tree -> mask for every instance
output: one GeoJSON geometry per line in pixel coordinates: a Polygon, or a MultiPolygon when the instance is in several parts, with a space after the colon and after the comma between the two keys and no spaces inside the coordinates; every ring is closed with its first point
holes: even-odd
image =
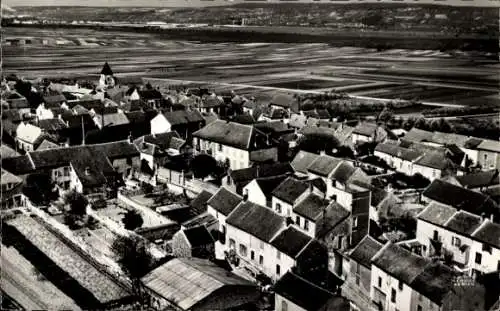
{"type": "Polygon", "coordinates": [[[82,194],[74,190],[72,190],[66,194],[64,199],[66,204],[69,206],[69,213],[74,215],[77,216],[82,217],[86,215],[87,213],[87,207],[89,203],[86,197],[82,194]]]}
{"type": "Polygon", "coordinates": [[[214,158],[209,155],[205,154],[200,154],[195,156],[191,162],[191,169],[195,178],[201,178],[202,180],[208,176],[217,172],[218,170],[218,163],[214,158]]]}
{"type": "Polygon", "coordinates": [[[326,135],[318,134],[306,134],[300,138],[297,145],[297,149],[306,151],[314,153],[319,153],[324,150],[326,153],[331,154],[332,150],[337,148],[341,145],[335,137],[326,135]]]}
{"type": "Polygon", "coordinates": [[[117,258],[118,263],[121,265],[125,273],[133,280],[139,280],[154,267],[155,261],[148,249],[147,241],[139,236],[128,236],[130,237],[120,236],[115,239],[112,245],[112,248],[117,258]]]}
{"type": "Polygon", "coordinates": [[[378,114],[378,119],[380,122],[387,123],[392,119],[394,118],[394,115],[392,111],[386,107],[380,112],[379,116],[378,114]]]}
{"type": "Polygon", "coordinates": [[[141,214],[138,211],[134,210],[130,210],[125,213],[125,214],[122,220],[123,223],[125,227],[125,229],[130,230],[135,230],[135,229],[140,227],[143,225],[144,221],[141,214]]]}
{"type": "Polygon", "coordinates": [[[28,175],[26,182],[26,185],[23,192],[25,193],[32,202],[38,205],[47,205],[58,198],[58,193],[55,187],[55,184],[52,180],[50,174],[40,173],[28,175]]]}

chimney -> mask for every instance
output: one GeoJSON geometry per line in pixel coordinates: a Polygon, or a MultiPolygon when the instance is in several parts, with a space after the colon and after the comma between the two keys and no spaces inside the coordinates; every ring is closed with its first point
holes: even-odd
{"type": "Polygon", "coordinates": [[[85,175],[88,176],[90,175],[90,167],[86,167],[85,170],[85,175]]]}
{"type": "Polygon", "coordinates": [[[333,195],[329,198],[331,198],[331,201],[337,202],[337,195],[333,195]]]}
{"type": "Polygon", "coordinates": [[[128,136],[128,141],[131,145],[133,142],[131,131],[128,136]]]}
{"type": "Polygon", "coordinates": [[[494,222],[494,216],[493,212],[490,216],[490,221],[493,222],[494,222]]]}
{"type": "Polygon", "coordinates": [[[486,216],[487,215],[483,212],[482,214],[481,212],[481,222],[483,222],[485,220],[486,216]]]}
{"type": "Polygon", "coordinates": [[[248,199],[248,189],[244,189],[243,202],[246,202],[248,199]]]}
{"type": "Polygon", "coordinates": [[[312,193],[313,191],[313,186],[312,181],[309,181],[309,193],[312,193]]]}
{"type": "Polygon", "coordinates": [[[260,171],[259,173],[260,168],[261,167],[257,165],[256,168],[256,178],[259,178],[259,175],[260,171]]]}

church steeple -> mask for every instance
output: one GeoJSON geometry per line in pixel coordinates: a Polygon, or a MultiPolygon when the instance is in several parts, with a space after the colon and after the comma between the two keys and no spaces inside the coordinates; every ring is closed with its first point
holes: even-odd
{"type": "Polygon", "coordinates": [[[108,63],[106,61],[101,71],[101,73],[99,83],[100,87],[105,88],[112,88],[116,85],[116,80],[110,67],[108,63]]]}
{"type": "Polygon", "coordinates": [[[113,73],[108,63],[106,61],[101,71],[101,75],[113,76],[113,73]]]}

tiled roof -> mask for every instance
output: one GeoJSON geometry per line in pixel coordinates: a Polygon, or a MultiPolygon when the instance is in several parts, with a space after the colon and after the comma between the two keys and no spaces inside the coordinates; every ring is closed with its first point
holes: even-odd
{"type": "Polygon", "coordinates": [[[480,216],[475,215],[464,211],[458,211],[451,217],[445,222],[444,227],[448,228],[456,232],[458,232],[468,236],[474,232],[474,230],[478,228],[482,221],[480,216]]]}
{"type": "Polygon", "coordinates": [[[153,89],[149,90],[147,89],[142,90],[138,91],[140,98],[144,100],[155,100],[163,98],[162,94],[157,90],[153,89]]]}
{"type": "Polygon", "coordinates": [[[361,264],[371,270],[371,260],[376,253],[383,247],[383,244],[379,242],[373,238],[371,236],[367,235],[360,241],[350,253],[349,257],[353,260],[360,264],[361,264]]]}
{"type": "Polygon", "coordinates": [[[319,196],[313,193],[311,193],[298,203],[293,209],[295,213],[308,219],[314,222],[321,216],[329,204],[328,200],[326,200],[319,196]]]}
{"type": "Polygon", "coordinates": [[[42,134],[42,130],[38,127],[28,123],[26,124],[22,122],[21,122],[18,127],[16,131],[16,137],[19,139],[29,143],[34,144],[41,138],[42,134]]]}
{"type": "Polygon", "coordinates": [[[457,210],[455,208],[445,205],[434,202],[431,202],[422,212],[417,215],[417,218],[437,225],[443,225],[454,215],[457,210]]]}
{"type": "Polygon", "coordinates": [[[392,156],[405,160],[409,161],[413,161],[420,157],[422,153],[416,150],[408,149],[409,148],[404,148],[395,144],[380,143],[375,147],[375,152],[379,152],[391,155],[392,156]]]}
{"type": "Polygon", "coordinates": [[[415,162],[416,165],[433,168],[435,169],[444,170],[448,168],[453,168],[454,166],[453,162],[448,158],[444,152],[438,152],[429,152],[425,153],[422,157],[415,162]]]}
{"type": "Polygon", "coordinates": [[[208,213],[209,212],[204,212],[182,223],[183,228],[190,228],[200,226],[202,225],[207,227],[207,228],[215,224],[217,224],[217,220],[213,215],[208,213]]]}
{"type": "Polygon", "coordinates": [[[207,245],[208,244],[212,244],[214,243],[214,239],[206,228],[205,226],[197,226],[199,227],[194,227],[183,230],[183,232],[192,247],[194,248],[207,245]]]}
{"type": "Polygon", "coordinates": [[[469,139],[469,137],[463,135],[452,133],[434,132],[431,139],[429,140],[431,141],[438,144],[445,145],[455,144],[458,146],[463,147],[465,144],[469,139]]]}
{"type": "Polygon", "coordinates": [[[476,239],[484,243],[490,244],[492,246],[500,250],[500,225],[487,220],[471,235],[476,239]]]}
{"type": "Polygon", "coordinates": [[[441,305],[441,304],[448,293],[453,290],[454,282],[453,282],[458,273],[458,272],[438,262],[433,262],[428,264],[422,272],[415,278],[411,284],[411,287],[418,292],[428,298],[436,304],[441,305]]]}
{"type": "Polygon", "coordinates": [[[289,177],[285,180],[273,190],[272,195],[290,204],[294,204],[297,199],[305,192],[308,191],[309,185],[305,182],[296,179],[291,177],[289,177]]]}
{"type": "Polygon", "coordinates": [[[306,126],[307,117],[303,115],[299,114],[292,114],[289,121],[289,124],[291,127],[300,129],[306,126]]]}
{"type": "Polygon", "coordinates": [[[272,105],[279,106],[285,108],[290,108],[292,105],[296,100],[293,96],[281,94],[277,94],[279,95],[276,95],[272,98],[271,103],[272,105]]]}
{"type": "Polygon", "coordinates": [[[134,144],[140,148],[140,144],[144,142],[147,143],[155,145],[161,148],[162,149],[169,149],[172,141],[174,137],[179,137],[178,133],[174,131],[173,132],[169,132],[154,134],[150,134],[142,136],[134,140],[134,144]]]}
{"type": "Polygon", "coordinates": [[[47,119],[39,120],[38,123],[38,127],[47,132],[58,131],[68,128],[66,124],[62,119],[58,118],[54,118],[52,119],[47,119]]]}
{"type": "Polygon", "coordinates": [[[118,112],[114,113],[104,114],[103,115],[98,113],[94,116],[94,120],[102,127],[107,126],[114,126],[125,125],[130,123],[127,117],[124,113],[118,112]]]}
{"type": "Polygon", "coordinates": [[[51,149],[55,148],[59,148],[60,146],[57,144],[47,139],[44,139],[42,143],[36,148],[37,152],[39,150],[51,149]]]}
{"type": "Polygon", "coordinates": [[[166,112],[163,114],[164,116],[172,126],[184,124],[184,125],[203,122],[204,120],[203,116],[202,116],[198,110],[187,111],[185,110],[178,110],[176,111],[166,112]]]}
{"type": "Polygon", "coordinates": [[[255,127],[265,133],[282,133],[293,132],[294,130],[289,127],[286,123],[279,121],[266,121],[264,122],[259,122],[254,125],[255,127]]]}
{"type": "Polygon", "coordinates": [[[53,95],[43,96],[43,100],[45,104],[45,107],[46,109],[51,108],[55,108],[60,107],[60,104],[66,101],[66,98],[61,94],[57,94],[59,95],[53,95]]]}
{"type": "Polygon", "coordinates": [[[271,240],[270,244],[283,253],[292,258],[295,258],[306,246],[310,242],[312,238],[294,227],[295,226],[290,226],[283,230],[271,240]]]}
{"type": "Polygon", "coordinates": [[[366,136],[370,136],[374,135],[378,128],[378,125],[373,123],[361,122],[363,123],[360,123],[354,128],[353,133],[360,135],[366,136]]]}
{"type": "Polygon", "coordinates": [[[351,163],[344,161],[342,161],[334,170],[334,171],[331,177],[334,180],[339,182],[343,184],[346,184],[351,177],[356,172],[357,168],[352,165],[351,163]]]}
{"type": "Polygon", "coordinates": [[[421,130],[416,128],[412,128],[404,137],[405,140],[417,142],[426,141],[430,141],[433,135],[433,133],[428,131],[421,130]]]}
{"type": "Polygon", "coordinates": [[[493,200],[481,193],[466,189],[441,180],[436,179],[426,188],[422,195],[427,198],[455,208],[468,211],[477,215],[484,213],[487,215],[493,215],[496,217],[500,216],[499,207],[493,200]]]}
{"type": "Polygon", "coordinates": [[[370,262],[392,276],[405,283],[411,285],[414,279],[424,271],[428,261],[424,258],[412,253],[404,248],[388,242],[387,244],[382,247],[380,251],[376,253],[370,262]]]}
{"type": "Polygon", "coordinates": [[[464,147],[468,149],[476,149],[483,140],[483,139],[472,137],[471,137],[464,143],[464,147]]]}
{"type": "Polygon", "coordinates": [[[342,162],[342,160],[330,156],[322,155],[321,155],[314,161],[309,165],[308,170],[310,172],[321,176],[326,177],[333,172],[336,167],[342,162]]]}
{"type": "Polygon", "coordinates": [[[316,228],[316,236],[319,238],[323,237],[327,234],[333,230],[337,231],[338,230],[342,231],[345,229],[345,225],[346,221],[351,213],[345,208],[335,201],[331,201],[331,202],[326,209],[323,218],[320,218],[319,222],[316,228]]]}
{"type": "Polygon", "coordinates": [[[268,208],[249,201],[246,201],[239,204],[226,219],[226,223],[239,229],[265,242],[269,242],[278,232],[281,229],[285,226],[285,219],[268,208]]]}
{"type": "Polygon", "coordinates": [[[0,158],[2,159],[16,157],[20,155],[20,154],[13,149],[8,146],[4,144],[1,144],[0,147],[0,158]]]}
{"type": "Polygon", "coordinates": [[[242,200],[240,196],[230,191],[224,187],[222,187],[208,200],[207,205],[226,216],[230,214],[242,200]]]}
{"type": "Polygon", "coordinates": [[[252,141],[254,140],[255,130],[252,126],[220,120],[216,120],[207,125],[203,128],[195,132],[193,136],[226,145],[246,150],[252,148],[252,141]]]}
{"type": "Polygon", "coordinates": [[[17,184],[22,182],[23,180],[15,175],[2,168],[1,171],[1,175],[0,182],[2,185],[11,184],[17,184]]]}
{"type": "Polygon", "coordinates": [[[106,75],[113,75],[113,73],[108,63],[106,61],[101,71],[101,74],[106,75]]]}
{"type": "MultiPolygon", "coordinates": [[[[197,304],[210,297],[214,292],[227,286],[230,293],[232,285],[238,288],[245,287],[249,289],[254,288],[257,294],[258,288],[250,282],[239,277],[207,260],[192,258],[177,258],[171,260],[157,268],[141,279],[145,287],[150,289],[158,295],[174,303],[183,310],[189,310],[197,304]]],[[[240,299],[225,299],[225,308],[236,307],[245,302],[240,299]],[[234,305],[229,305],[232,301],[234,305]]]]}
{"type": "Polygon", "coordinates": [[[142,236],[148,240],[154,242],[161,239],[162,240],[167,241],[171,240],[174,234],[179,231],[181,226],[175,222],[164,224],[152,227],[142,227],[135,230],[136,233],[142,236]]]}
{"type": "Polygon", "coordinates": [[[486,187],[500,184],[499,169],[493,169],[495,170],[483,171],[455,177],[461,185],[467,188],[471,188],[486,187]]]}
{"type": "Polygon", "coordinates": [[[500,153],[500,143],[499,141],[489,140],[483,140],[477,147],[477,149],[489,151],[493,152],[500,153]]]}
{"type": "Polygon", "coordinates": [[[307,169],[311,163],[315,161],[319,156],[319,155],[301,150],[294,158],[292,162],[290,163],[293,169],[298,172],[307,174],[307,169]]]}

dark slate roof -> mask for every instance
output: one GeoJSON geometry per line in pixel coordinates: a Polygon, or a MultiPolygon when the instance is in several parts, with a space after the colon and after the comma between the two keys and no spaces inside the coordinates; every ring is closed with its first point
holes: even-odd
{"type": "Polygon", "coordinates": [[[293,210],[295,213],[306,218],[310,220],[315,221],[320,217],[329,204],[328,200],[323,199],[323,198],[313,193],[311,193],[307,196],[294,207],[293,210]]]}
{"type": "Polygon", "coordinates": [[[448,220],[444,225],[446,227],[456,232],[461,233],[468,236],[474,232],[480,225],[482,221],[480,216],[475,215],[465,211],[458,211],[450,218],[448,220]]]}
{"type": "Polygon", "coordinates": [[[371,270],[371,260],[376,253],[383,247],[383,244],[379,242],[370,236],[368,235],[361,240],[351,252],[349,256],[351,259],[361,264],[371,270]]]}
{"type": "Polygon", "coordinates": [[[210,108],[219,107],[224,105],[224,102],[219,100],[217,97],[209,96],[210,97],[203,98],[201,102],[200,106],[204,108],[210,108]]]}
{"type": "Polygon", "coordinates": [[[468,149],[474,149],[476,148],[482,143],[483,139],[472,137],[471,137],[464,143],[464,147],[468,149]]]}
{"type": "Polygon", "coordinates": [[[235,227],[265,242],[269,242],[285,225],[285,219],[268,208],[249,201],[246,201],[239,204],[231,213],[226,220],[226,223],[235,227]]]}
{"type": "Polygon", "coordinates": [[[193,133],[193,136],[237,148],[246,150],[251,149],[256,130],[251,126],[238,123],[219,120],[215,120],[201,129],[193,133]]]}
{"type": "Polygon", "coordinates": [[[47,119],[39,120],[38,123],[38,127],[39,127],[43,130],[49,132],[53,132],[62,130],[68,128],[68,127],[65,122],[61,119],[57,118],[52,118],[54,119],[47,119]]]}
{"type": "Polygon", "coordinates": [[[113,73],[108,63],[106,61],[101,71],[101,74],[106,75],[113,75],[113,73]]]}
{"type": "Polygon", "coordinates": [[[324,176],[322,177],[327,177],[342,161],[343,160],[339,159],[329,156],[323,155],[317,158],[314,162],[312,162],[308,168],[308,171],[317,175],[324,176]]]}
{"type": "Polygon", "coordinates": [[[43,100],[45,104],[46,105],[44,105],[46,109],[51,108],[60,108],[60,104],[66,101],[66,99],[62,94],[59,94],[55,95],[51,95],[43,96],[43,100]]]}
{"type": "Polygon", "coordinates": [[[189,204],[193,213],[197,215],[207,211],[207,203],[209,200],[213,195],[213,194],[205,190],[201,190],[203,191],[197,195],[189,204]]]}
{"type": "Polygon", "coordinates": [[[289,226],[272,239],[270,243],[273,246],[281,252],[294,259],[307,245],[312,239],[311,237],[297,229],[293,226],[289,226]]]}
{"type": "Polygon", "coordinates": [[[410,285],[416,277],[424,271],[428,261],[424,258],[412,253],[404,248],[388,242],[372,259],[371,262],[376,266],[392,276],[405,283],[410,285]]]}
{"type": "Polygon", "coordinates": [[[435,202],[431,202],[424,210],[417,215],[417,218],[428,222],[434,224],[439,225],[443,225],[454,215],[457,210],[455,208],[435,202]]]}
{"type": "Polygon", "coordinates": [[[458,275],[458,272],[438,262],[434,262],[428,264],[422,272],[415,278],[411,284],[411,287],[418,292],[428,298],[435,303],[439,305],[443,302],[443,298],[453,289],[455,277],[458,275]]]}
{"type": "Polygon", "coordinates": [[[135,145],[126,140],[127,141],[119,141],[99,144],[91,145],[87,145],[91,148],[98,150],[102,152],[111,159],[115,159],[129,157],[139,156],[140,153],[135,145]]]}
{"type": "Polygon", "coordinates": [[[356,172],[356,168],[351,164],[345,161],[342,161],[335,169],[333,173],[331,178],[334,180],[339,182],[343,184],[346,184],[350,177],[356,172]]]}
{"type": "Polygon", "coordinates": [[[237,123],[250,125],[254,124],[256,121],[252,115],[248,114],[240,114],[231,118],[231,121],[237,123]]]}
{"type": "Polygon", "coordinates": [[[184,124],[184,125],[203,122],[205,120],[204,119],[200,112],[197,110],[188,111],[184,110],[178,110],[176,111],[166,112],[163,114],[164,116],[172,126],[184,124]]]}
{"type": "Polygon", "coordinates": [[[280,185],[276,187],[272,193],[272,195],[290,204],[294,204],[298,197],[308,190],[309,186],[306,182],[301,181],[291,177],[286,178],[280,185]]]}
{"type": "MultiPolygon", "coordinates": [[[[316,228],[316,236],[319,238],[323,237],[327,234],[333,230],[339,230],[343,232],[345,228],[346,220],[351,213],[348,210],[338,203],[332,200],[327,208],[323,219],[321,219],[316,228]]],[[[349,232],[345,232],[346,234],[349,232]]]]}
{"type": "Polygon", "coordinates": [[[279,185],[287,178],[286,175],[281,175],[279,176],[267,177],[263,178],[259,178],[255,179],[258,185],[268,200],[272,197],[272,191],[279,185]]]}
{"type": "Polygon", "coordinates": [[[219,212],[226,216],[230,214],[242,200],[240,196],[230,191],[224,187],[222,187],[208,200],[207,205],[210,206],[219,212]]]}
{"type": "Polygon", "coordinates": [[[174,222],[166,224],[153,227],[144,227],[136,229],[135,232],[140,235],[152,242],[162,239],[161,240],[167,241],[171,240],[174,234],[179,231],[181,226],[174,222]]]}
{"type": "Polygon", "coordinates": [[[192,247],[197,247],[204,246],[208,244],[212,244],[214,243],[214,239],[213,238],[205,226],[197,226],[199,227],[195,227],[184,230],[183,231],[184,234],[192,247]]]}
{"type": "Polygon", "coordinates": [[[183,228],[190,228],[200,226],[202,225],[207,227],[207,228],[217,223],[218,222],[216,218],[211,214],[207,213],[209,212],[204,212],[182,223],[183,228]]]}
{"type": "Polygon", "coordinates": [[[472,237],[484,243],[489,244],[494,247],[500,249],[500,225],[487,220],[472,234],[472,237]]]}
{"type": "Polygon", "coordinates": [[[463,210],[468,211],[477,215],[481,215],[483,213],[497,217],[500,215],[498,204],[488,197],[481,193],[466,189],[441,180],[436,179],[427,187],[423,193],[423,196],[435,201],[463,210]]]}
{"type": "Polygon", "coordinates": [[[94,109],[94,110],[99,108],[103,106],[102,101],[99,99],[83,99],[85,100],[74,101],[76,102],[71,102],[67,104],[70,108],[72,108],[78,105],[82,106],[83,107],[88,110],[94,109]]]}
{"type": "MultiPolygon", "coordinates": [[[[288,272],[275,284],[274,289],[275,293],[283,297],[304,309],[304,310],[313,311],[319,310],[327,304],[330,299],[334,298],[333,294],[290,272],[288,272]]],[[[334,309],[339,311],[350,310],[348,309],[334,309]]]]}
{"type": "Polygon", "coordinates": [[[86,132],[91,130],[96,129],[96,126],[90,115],[86,114],[81,114],[83,115],[64,115],[63,114],[62,119],[67,122],[68,128],[73,129],[81,129],[82,127],[82,119],[84,124],[84,128],[86,132]]]}
{"type": "Polygon", "coordinates": [[[420,157],[422,153],[416,150],[401,147],[401,146],[394,144],[382,143],[380,143],[376,146],[375,151],[376,151],[390,155],[405,160],[409,161],[413,161],[420,157]]]}
{"type": "Polygon", "coordinates": [[[157,90],[153,89],[150,90],[147,89],[143,90],[137,91],[141,99],[146,100],[155,100],[163,98],[162,94],[157,90]]]}
{"type": "Polygon", "coordinates": [[[453,164],[450,159],[446,156],[445,152],[439,151],[435,152],[429,152],[424,154],[424,156],[419,159],[415,162],[415,164],[423,166],[437,169],[442,170],[453,167],[453,164]]]}
{"type": "Polygon", "coordinates": [[[267,122],[259,122],[254,125],[254,126],[260,130],[265,133],[281,133],[281,134],[290,132],[294,132],[294,129],[290,128],[289,125],[283,122],[279,121],[269,121],[267,122]]]}
{"type": "Polygon", "coordinates": [[[230,175],[233,181],[237,183],[248,181],[248,182],[256,178],[272,177],[275,176],[285,175],[293,172],[293,171],[289,163],[273,163],[271,164],[267,164],[255,165],[248,168],[231,171],[230,175]]]}
{"type": "Polygon", "coordinates": [[[29,173],[35,170],[35,168],[28,155],[23,155],[21,156],[14,157],[8,158],[3,158],[1,159],[2,163],[2,167],[15,175],[21,175],[29,173]]]}
{"type": "Polygon", "coordinates": [[[6,119],[10,120],[14,122],[22,121],[23,120],[23,116],[21,114],[19,110],[13,109],[2,109],[2,119],[6,119]]]}
{"type": "Polygon", "coordinates": [[[291,163],[292,168],[296,171],[299,172],[303,173],[307,173],[307,169],[311,163],[315,161],[319,156],[319,155],[301,150],[295,157],[291,163]]]}
{"type": "Polygon", "coordinates": [[[461,185],[467,188],[472,188],[485,187],[495,185],[500,185],[500,180],[499,173],[498,169],[494,169],[496,170],[483,171],[455,177],[461,185]]]}

